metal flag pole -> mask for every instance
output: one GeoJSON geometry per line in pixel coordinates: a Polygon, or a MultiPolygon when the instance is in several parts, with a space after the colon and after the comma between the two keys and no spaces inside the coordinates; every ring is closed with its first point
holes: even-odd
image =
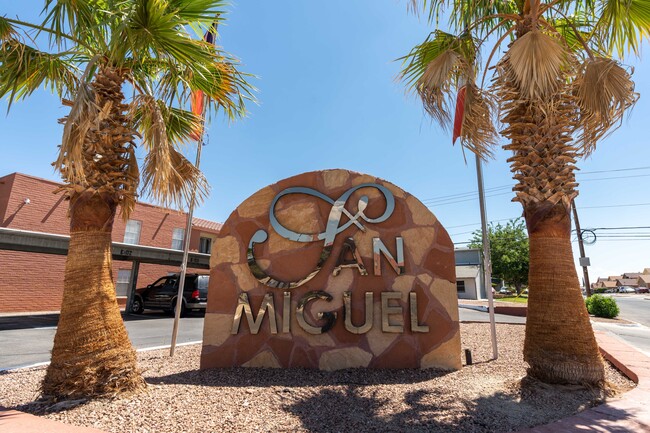
{"type": "Polygon", "coordinates": [[[485,203],[485,195],[482,168],[482,164],[478,155],[475,155],[477,177],[479,193],[479,201],[481,218],[483,253],[483,271],[484,285],[486,289],[488,300],[488,308],[491,332],[491,336],[493,355],[495,361],[498,357],[496,330],[496,326],[494,312],[494,304],[491,281],[491,272],[490,245],[487,221],[487,215],[485,203]]]}
{"type": "MultiPolygon", "coordinates": [[[[184,245],[182,262],[181,266],[175,312],[170,350],[170,357],[173,357],[177,338],[180,317],[182,306],[186,272],[191,234],[192,222],[196,196],[196,184],[192,189],[192,193],[187,218],[187,222],[184,237],[184,245]]],[[[198,170],[200,163],[201,152],[203,144],[203,129],[202,129],[200,138],[197,142],[197,152],[195,165],[198,170]]]]}
{"type": "MultiPolygon", "coordinates": [[[[196,192],[197,186],[196,183],[192,189],[192,193],[188,211],[184,242],[183,257],[181,267],[179,286],[177,296],[175,313],[170,350],[170,357],[173,357],[175,349],[182,306],[186,272],[191,234],[193,214],[196,198],[196,192]]],[[[197,138],[197,150],[195,166],[198,171],[200,164],[201,151],[204,143],[203,139],[205,131],[205,114],[208,104],[206,95],[199,91],[201,96],[201,102],[196,104],[201,107],[200,116],[201,114],[201,128],[197,138]]],[[[218,13],[212,26],[205,34],[204,39],[207,42],[214,45],[216,36],[218,13]]]]}

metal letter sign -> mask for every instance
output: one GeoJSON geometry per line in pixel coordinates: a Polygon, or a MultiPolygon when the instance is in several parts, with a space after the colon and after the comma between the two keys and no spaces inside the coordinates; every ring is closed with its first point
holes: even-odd
{"type": "Polygon", "coordinates": [[[365,228],[361,221],[373,224],[384,222],[392,215],[395,205],[395,200],[392,193],[386,187],[373,183],[363,183],[347,190],[344,194],[335,200],[320,192],[311,188],[299,187],[287,188],[275,196],[270,206],[269,215],[271,225],[278,235],[286,239],[297,242],[308,243],[324,240],[324,246],[316,267],[311,273],[296,281],[282,281],[265,273],[257,263],[254,252],[254,248],[256,244],[265,242],[268,238],[268,233],[264,230],[258,230],[250,239],[247,252],[247,260],[249,268],[254,277],[261,283],[272,288],[292,289],[301,286],[313,278],[320,270],[325,261],[329,258],[336,236],[345,230],[353,224],[365,232],[365,228]],[[325,231],[321,233],[310,234],[291,231],[282,225],[275,216],[275,208],[280,198],[291,194],[303,194],[313,196],[332,204],[325,231]],[[382,193],[386,201],[386,207],[384,213],[377,218],[370,218],[363,213],[369,203],[366,195],[361,196],[357,204],[358,212],[353,215],[345,208],[345,204],[353,193],[361,188],[375,188],[382,193]],[[339,226],[342,215],[350,219],[344,224],[339,226]]]}

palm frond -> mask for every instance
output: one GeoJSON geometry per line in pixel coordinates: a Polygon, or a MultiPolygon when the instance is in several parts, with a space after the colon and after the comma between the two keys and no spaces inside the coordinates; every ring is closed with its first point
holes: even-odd
{"type": "Polygon", "coordinates": [[[468,83],[466,86],[462,126],[460,134],[461,145],[480,157],[485,160],[489,158],[493,157],[493,149],[496,145],[498,141],[498,134],[494,125],[493,118],[493,114],[496,106],[490,93],[481,89],[473,83],[468,83]]]}
{"type": "Polygon", "coordinates": [[[522,96],[529,99],[542,99],[555,92],[562,83],[562,72],[567,66],[569,59],[569,54],[561,44],[554,38],[537,30],[533,30],[516,39],[500,62],[499,69],[521,89],[522,96]]]}
{"type": "Polygon", "coordinates": [[[638,94],[634,92],[634,83],[629,72],[625,69],[615,60],[606,58],[598,58],[585,62],[579,70],[574,83],[577,102],[580,109],[580,127],[582,131],[577,142],[587,155],[595,149],[597,142],[612,132],[614,127],[619,124],[626,110],[633,106],[638,98],[638,94]]]}
{"type": "Polygon", "coordinates": [[[189,23],[200,23],[210,25],[216,21],[219,22],[219,17],[224,13],[225,3],[223,0],[168,0],[167,11],[176,15],[179,19],[189,23]]]}
{"type": "Polygon", "coordinates": [[[207,196],[209,189],[206,179],[199,169],[192,164],[175,148],[174,143],[168,139],[169,135],[165,114],[161,109],[159,102],[149,95],[143,95],[138,98],[137,104],[139,113],[138,128],[142,134],[147,153],[141,172],[143,182],[142,189],[147,192],[149,197],[165,206],[172,206],[180,209],[185,204],[191,202],[193,191],[196,190],[196,199],[199,203],[207,196]]]}
{"type": "Polygon", "coordinates": [[[55,93],[60,97],[68,96],[73,93],[77,86],[77,78],[78,70],[75,63],[74,55],[67,53],[50,54],[23,43],[13,37],[0,42],[0,98],[9,95],[9,106],[15,101],[27,97],[40,87],[44,87],[55,93]]]}
{"type": "Polygon", "coordinates": [[[646,0],[602,0],[600,10],[598,14],[599,18],[595,31],[596,37],[603,43],[603,47],[608,53],[616,52],[621,56],[630,51],[638,56],[640,52],[640,44],[642,39],[650,36],[650,3],[646,0]]]}
{"type": "Polygon", "coordinates": [[[0,16],[0,41],[5,41],[10,39],[14,39],[16,35],[16,31],[11,23],[5,18],[0,16]]]}
{"type": "Polygon", "coordinates": [[[102,21],[105,21],[105,15],[110,14],[109,10],[109,6],[105,1],[93,0],[73,0],[75,1],[46,0],[42,13],[45,15],[42,24],[43,27],[49,29],[48,34],[50,41],[61,47],[70,42],[66,35],[72,35],[78,40],[83,41],[88,44],[96,45],[103,42],[106,36],[103,32],[102,21]]]}
{"type": "Polygon", "coordinates": [[[459,37],[440,31],[436,31],[429,36],[425,42],[415,47],[408,55],[401,58],[404,66],[401,73],[401,79],[420,96],[427,112],[444,128],[449,128],[451,121],[450,107],[452,103],[450,92],[453,86],[470,79],[474,74],[473,65],[476,55],[476,47],[475,42],[469,35],[465,34],[459,37]]]}
{"type": "Polygon", "coordinates": [[[65,180],[73,184],[85,184],[86,174],[84,170],[84,145],[86,136],[94,125],[101,121],[102,111],[96,103],[95,93],[91,85],[84,80],[81,80],[76,90],[76,94],[70,112],[66,118],[62,119],[64,126],[63,136],[57,159],[53,164],[54,168],[62,173],[65,180]]]}

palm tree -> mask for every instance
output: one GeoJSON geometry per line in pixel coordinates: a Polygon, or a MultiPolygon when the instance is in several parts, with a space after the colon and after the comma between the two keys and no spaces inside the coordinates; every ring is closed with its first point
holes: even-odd
{"type": "Polygon", "coordinates": [[[64,180],[63,192],[69,201],[70,243],[65,269],[63,301],[50,364],[42,385],[42,394],[59,398],[112,395],[140,390],[144,383],[117,305],[111,265],[111,232],[118,207],[126,220],[134,208],[141,177],[143,190],[161,204],[182,207],[196,187],[199,197],[205,197],[209,189],[202,173],[184,157],[179,148],[201,124],[201,119],[186,109],[191,91],[202,91],[208,99],[208,110],[222,108],[228,116],[235,117],[244,114],[244,100],[251,90],[230,56],[196,36],[207,30],[215,31],[223,4],[218,0],[86,0],[64,1],[46,0],[40,25],[0,16],[0,97],[7,97],[10,103],[25,98],[38,88],[46,87],[59,96],[71,112],[59,122],[64,124],[59,154],[53,165],[64,180]],[[140,168],[136,158],[137,141],[146,157],[140,168]],[[47,50],[38,49],[37,42],[45,43],[47,50]]]}
{"type": "Polygon", "coordinates": [[[474,1],[410,0],[410,9],[427,13],[430,23],[449,16],[448,33],[438,28],[403,58],[402,77],[407,86],[420,96],[427,112],[444,127],[452,127],[451,107],[456,106],[453,130],[463,146],[485,159],[502,135],[508,142],[503,148],[512,152],[509,162],[515,183],[513,201],[521,202],[530,240],[529,300],[524,353],[529,375],[550,383],[575,383],[604,385],[604,368],[584,304],[573,260],[570,238],[570,205],[578,193],[574,172],[577,160],[593,151],[599,141],[619,125],[623,115],[636,101],[631,73],[614,57],[638,53],[641,39],[650,33],[650,2],[637,0],[553,0],[543,3],[539,0],[474,1]],[[497,109],[504,128],[497,134],[495,120],[497,109]],[[478,55],[484,47],[489,54],[483,62],[478,55]],[[483,85],[488,71],[492,75],[490,85],[483,85]]]}

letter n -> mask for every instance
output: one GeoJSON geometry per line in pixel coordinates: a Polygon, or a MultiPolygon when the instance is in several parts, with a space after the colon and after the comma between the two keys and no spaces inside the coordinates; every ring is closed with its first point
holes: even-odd
{"type": "Polygon", "coordinates": [[[397,261],[388,250],[384,243],[378,238],[373,238],[373,248],[374,270],[374,275],[379,276],[381,275],[381,255],[383,254],[394,271],[399,275],[403,274],[405,272],[403,238],[401,237],[396,237],[396,251],[397,261]]]}

